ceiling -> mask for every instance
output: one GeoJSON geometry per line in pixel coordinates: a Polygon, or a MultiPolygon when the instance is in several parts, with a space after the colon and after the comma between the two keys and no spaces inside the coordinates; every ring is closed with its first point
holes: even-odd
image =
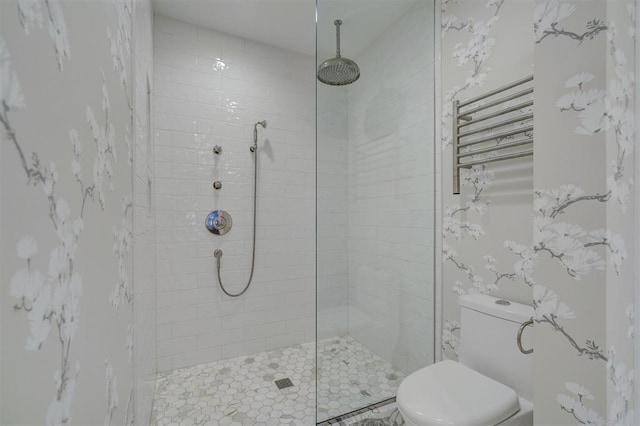
{"type": "MultiPolygon", "coordinates": [[[[316,55],[316,19],[315,0],[153,0],[153,6],[156,13],[222,32],[305,54],[316,55]]],[[[320,59],[335,56],[335,30],[333,19],[342,19],[341,38],[343,56],[354,57],[372,42],[390,25],[408,10],[417,0],[318,0],[318,54],[320,59]]]]}

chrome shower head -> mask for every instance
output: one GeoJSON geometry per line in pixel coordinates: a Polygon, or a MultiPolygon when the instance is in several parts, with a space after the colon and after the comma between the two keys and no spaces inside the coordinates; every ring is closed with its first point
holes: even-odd
{"type": "Polygon", "coordinates": [[[349,59],[341,57],[340,44],[340,26],[343,22],[339,19],[334,21],[334,25],[336,26],[336,57],[325,61],[318,67],[317,74],[318,80],[326,84],[336,86],[348,85],[359,79],[360,75],[360,71],[358,65],[353,61],[349,59]]]}
{"type": "Polygon", "coordinates": [[[253,134],[254,138],[254,142],[250,149],[251,152],[255,152],[257,149],[257,131],[258,125],[259,125],[266,129],[267,127],[267,122],[268,121],[265,120],[257,122],[254,125],[254,130],[253,134]]]}

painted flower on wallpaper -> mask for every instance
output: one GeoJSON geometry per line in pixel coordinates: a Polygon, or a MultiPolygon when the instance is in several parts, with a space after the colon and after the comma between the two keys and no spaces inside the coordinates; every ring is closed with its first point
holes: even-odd
{"type": "Polygon", "coordinates": [[[456,356],[459,352],[460,341],[459,334],[460,326],[457,321],[446,320],[443,328],[441,340],[442,340],[442,348],[449,348],[456,356]]]}
{"type": "Polygon", "coordinates": [[[535,319],[540,322],[547,320],[554,321],[557,319],[573,319],[576,317],[574,312],[564,303],[559,300],[557,294],[550,289],[540,285],[533,285],[533,305],[535,309],[535,319]]]}
{"type": "MultiPolygon", "coordinates": [[[[583,208],[591,205],[609,203],[610,208],[618,207],[623,214],[629,202],[633,181],[625,176],[628,166],[626,159],[632,151],[635,138],[633,110],[634,78],[623,51],[617,45],[618,36],[614,24],[605,24],[595,18],[588,22],[583,32],[568,31],[557,24],[575,11],[576,7],[550,0],[537,7],[536,14],[547,20],[546,24],[536,28],[537,43],[548,37],[565,37],[582,42],[593,39],[599,33],[606,30],[609,57],[613,70],[606,89],[593,88],[594,76],[587,72],[578,73],[566,80],[564,87],[575,90],[558,98],[557,106],[562,113],[574,114],[578,122],[574,133],[586,136],[607,132],[607,144],[611,144],[617,153],[610,170],[605,191],[590,193],[575,185],[567,184],[554,188],[535,191],[534,252],[548,255],[564,267],[568,276],[577,279],[605,266],[604,252],[615,275],[620,275],[622,266],[627,257],[624,239],[607,229],[586,230],[577,224],[558,220],[577,205],[583,208]]],[[[592,340],[578,342],[560,321],[575,319],[575,313],[550,290],[536,285],[534,289],[534,306],[536,310],[536,322],[550,325],[555,332],[560,333],[579,356],[585,356],[592,361],[604,361],[613,393],[606,420],[598,413],[585,405],[587,399],[593,399],[592,394],[578,384],[568,382],[565,387],[574,395],[558,394],[557,400],[563,410],[570,414],[579,424],[616,425],[633,424],[633,411],[631,407],[633,384],[633,370],[628,370],[624,363],[617,361],[615,347],[611,345],[606,354],[602,348],[592,340]]],[[[633,324],[632,306],[627,309],[627,319],[633,324]]],[[[626,337],[632,338],[634,328],[630,324],[626,337]]],[[[631,14],[632,23],[635,15],[631,14]]]]}
{"type": "Polygon", "coordinates": [[[534,10],[534,32],[536,41],[538,42],[542,41],[547,33],[553,32],[559,23],[571,15],[575,10],[575,6],[567,3],[561,3],[556,0],[552,0],[550,1],[541,3],[536,6],[534,10]]]}
{"type": "Polygon", "coordinates": [[[22,108],[25,104],[20,83],[14,70],[12,70],[11,65],[10,54],[3,39],[0,37],[0,98],[2,101],[2,108],[4,111],[0,117],[4,120],[8,112],[22,108]]]}
{"type": "Polygon", "coordinates": [[[104,425],[107,426],[111,425],[112,420],[119,403],[118,382],[118,377],[114,374],[112,365],[108,358],[104,360],[105,369],[105,379],[106,383],[105,390],[105,395],[107,402],[107,412],[105,416],[104,425]]]}
{"type": "MultiPolygon", "coordinates": [[[[10,56],[5,44],[0,39],[0,67],[2,71],[0,92],[3,109],[0,113],[0,120],[9,139],[15,148],[29,184],[41,187],[48,204],[48,214],[57,243],[51,250],[45,273],[35,266],[34,259],[40,249],[36,238],[27,235],[20,239],[16,246],[17,256],[25,262],[25,267],[15,272],[10,282],[9,293],[16,301],[13,308],[17,311],[24,311],[29,325],[29,334],[26,340],[26,350],[38,351],[48,339],[52,331],[56,331],[61,353],[60,367],[54,375],[55,395],[47,410],[46,421],[47,425],[59,425],[68,423],[71,418],[77,379],[80,367],[78,362],[72,367],[72,348],[80,317],[80,301],[82,294],[82,279],[75,264],[78,250],[78,243],[85,226],[84,215],[87,200],[97,201],[102,210],[105,206],[103,187],[106,183],[111,187],[113,164],[116,160],[114,141],[115,131],[111,119],[109,98],[103,74],[103,91],[102,108],[104,125],[100,124],[91,107],[87,106],[86,119],[96,146],[96,153],[93,163],[93,184],[85,185],[81,159],[83,145],[76,129],[71,129],[69,133],[73,154],[71,169],[81,193],[81,204],[76,215],[67,200],[57,194],[58,172],[53,161],[44,166],[36,152],[27,157],[10,120],[10,112],[24,106],[24,100],[16,74],[11,68],[10,56]]],[[[129,199],[123,212],[123,230],[115,233],[116,243],[114,249],[118,258],[119,276],[127,278],[124,264],[129,252],[131,228],[127,218],[131,203],[129,199]]],[[[117,407],[117,381],[114,376],[110,382],[109,405],[117,407]]],[[[51,8],[52,22],[63,22],[63,18],[57,15],[56,2],[45,2],[51,8]]]]}
{"type": "Polygon", "coordinates": [[[614,425],[628,425],[630,426],[634,424],[634,410],[631,408],[634,394],[634,371],[627,369],[626,365],[622,362],[617,362],[615,348],[612,347],[608,352],[607,368],[609,376],[609,381],[613,384],[615,392],[615,398],[611,403],[609,409],[609,424],[614,425]]]}
{"type": "Polygon", "coordinates": [[[131,291],[130,284],[129,274],[127,266],[127,260],[129,259],[130,249],[133,237],[131,224],[129,218],[132,205],[131,196],[124,196],[122,204],[122,211],[121,228],[119,229],[114,225],[112,231],[114,239],[114,244],[113,248],[118,260],[118,281],[110,297],[110,302],[117,314],[123,299],[130,307],[133,303],[133,295],[131,291]]]}
{"type": "Polygon", "coordinates": [[[576,9],[574,5],[556,0],[552,0],[540,3],[534,8],[534,34],[536,43],[540,43],[548,37],[567,37],[580,42],[591,40],[601,32],[607,29],[606,25],[598,19],[593,19],[587,22],[584,31],[580,33],[569,31],[564,28],[560,23],[574,13],[576,9]]]}
{"type": "MultiPolygon", "coordinates": [[[[468,292],[478,292],[484,294],[496,289],[502,279],[514,280],[516,273],[499,273],[495,261],[492,257],[485,258],[485,269],[492,272],[495,276],[487,280],[470,265],[464,263],[447,239],[453,237],[457,242],[468,236],[477,240],[484,234],[482,226],[467,219],[470,213],[484,214],[488,208],[489,202],[482,194],[490,186],[494,176],[492,171],[485,166],[476,166],[462,171],[461,184],[462,188],[472,188],[472,194],[465,203],[446,206],[443,216],[443,238],[442,242],[443,262],[453,264],[455,268],[464,274],[468,282],[469,288],[459,280],[454,283],[453,292],[460,297],[468,292]]],[[[463,84],[451,87],[444,91],[443,104],[448,105],[469,89],[483,86],[490,70],[486,63],[491,56],[495,46],[495,40],[491,35],[491,30],[498,20],[498,15],[505,0],[488,0],[485,4],[486,9],[493,9],[493,15],[485,21],[477,21],[472,18],[462,19],[447,12],[449,7],[458,1],[442,1],[441,6],[441,34],[444,39],[451,31],[466,32],[469,36],[466,41],[455,46],[452,55],[458,66],[469,70],[463,84]]],[[[450,349],[457,355],[459,326],[457,322],[447,322],[443,329],[442,346],[443,350],[450,349]]],[[[443,148],[452,144],[452,113],[449,108],[443,108],[441,130],[443,148]]]]}
{"type": "Polygon", "coordinates": [[[18,17],[21,25],[26,34],[29,34],[31,25],[41,28],[43,27],[43,20],[41,8],[41,0],[18,0],[18,17]]]}
{"type": "Polygon", "coordinates": [[[59,71],[63,71],[63,59],[70,59],[70,49],[66,24],[61,5],[59,0],[45,0],[46,7],[48,12],[49,24],[49,33],[54,43],[54,47],[56,52],[59,71]]]}
{"type": "MultiPolygon", "coordinates": [[[[109,42],[114,71],[119,77],[120,83],[124,91],[127,102],[132,119],[133,119],[133,108],[128,74],[130,70],[130,61],[132,49],[131,33],[132,21],[132,5],[131,0],[112,0],[112,4],[116,20],[115,36],[109,27],[106,29],[109,42]]],[[[131,129],[128,123],[126,130],[124,141],[130,165],[133,161],[133,147],[130,136],[131,129]]]]}
{"type": "MultiPolygon", "coordinates": [[[[450,236],[459,241],[468,235],[477,241],[484,233],[482,227],[478,224],[459,219],[457,216],[474,212],[482,215],[487,209],[490,202],[482,195],[489,188],[494,177],[494,173],[484,165],[480,166],[475,166],[468,170],[464,170],[461,177],[461,187],[472,189],[472,194],[464,204],[446,206],[443,218],[443,262],[450,262],[460,271],[465,274],[471,286],[469,291],[485,294],[497,289],[500,281],[504,279],[514,280],[517,275],[516,273],[503,273],[498,271],[496,259],[491,255],[484,256],[485,269],[493,273],[493,277],[487,281],[470,265],[465,264],[458,256],[457,252],[452,248],[448,241],[450,236]]],[[[468,293],[461,281],[455,281],[453,289],[454,293],[460,296],[468,293]]]]}
{"type": "Polygon", "coordinates": [[[607,424],[603,418],[595,411],[585,406],[585,400],[594,400],[593,396],[589,390],[576,383],[570,382],[566,382],[564,387],[573,395],[562,394],[558,394],[556,398],[562,409],[573,416],[576,421],[580,424],[599,426],[604,426],[607,424]]]}
{"type": "Polygon", "coordinates": [[[629,325],[627,329],[627,338],[631,341],[634,337],[634,321],[635,313],[634,305],[632,304],[627,307],[625,314],[629,322],[629,325]]]}
{"type": "Polygon", "coordinates": [[[529,286],[533,286],[535,282],[533,274],[534,267],[537,256],[537,253],[530,247],[509,240],[504,242],[504,247],[520,258],[513,266],[514,274],[519,277],[529,286]]]}
{"type": "Polygon", "coordinates": [[[110,181],[113,175],[113,163],[117,160],[115,146],[115,130],[111,120],[111,110],[109,96],[106,86],[104,72],[102,89],[103,93],[102,108],[104,116],[105,126],[99,124],[92,108],[88,105],[86,108],[86,119],[89,124],[97,150],[93,165],[93,178],[94,182],[91,188],[90,194],[96,196],[102,210],[105,208],[104,183],[108,183],[111,190],[114,188],[110,181]]]}
{"type": "MultiPolygon", "coordinates": [[[[129,98],[128,85],[129,60],[131,53],[131,24],[132,18],[131,5],[129,0],[113,0],[112,2],[116,20],[117,27],[115,31],[115,35],[112,34],[111,29],[107,27],[107,37],[110,43],[110,48],[114,70],[119,76],[121,85],[127,90],[127,98],[129,98]]],[[[130,104],[130,99],[127,100],[130,104]]]]}
{"type": "MultiPolygon", "coordinates": [[[[493,16],[486,21],[476,21],[472,18],[464,20],[448,13],[448,8],[452,2],[446,1],[442,2],[441,20],[441,32],[443,39],[450,31],[465,31],[471,34],[466,44],[458,43],[454,48],[452,56],[457,62],[458,66],[470,68],[468,75],[465,79],[463,85],[449,88],[444,92],[443,105],[449,105],[465,91],[474,87],[482,87],[486,80],[489,69],[485,64],[492,54],[495,44],[495,40],[490,34],[492,28],[498,20],[500,10],[505,0],[489,0],[484,4],[487,9],[495,8],[493,16]]],[[[449,108],[444,108],[442,115],[441,126],[442,148],[449,146],[452,142],[451,122],[452,118],[452,113],[449,108]]]]}
{"type": "Polygon", "coordinates": [[[47,19],[49,34],[54,43],[58,68],[61,72],[63,69],[63,59],[70,59],[70,49],[66,24],[61,4],[59,0],[44,0],[44,8],[46,12],[46,17],[43,17],[41,0],[17,0],[18,12],[19,21],[25,33],[30,35],[30,30],[32,26],[43,27],[43,21],[47,19]]]}

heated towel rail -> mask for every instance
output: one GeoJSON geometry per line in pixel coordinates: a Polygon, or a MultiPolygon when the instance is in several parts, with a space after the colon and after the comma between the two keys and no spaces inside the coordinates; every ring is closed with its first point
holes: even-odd
{"type": "Polygon", "coordinates": [[[463,101],[454,100],[453,105],[453,194],[460,194],[460,169],[494,162],[524,157],[533,155],[533,76],[529,76],[479,96],[463,101]]]}

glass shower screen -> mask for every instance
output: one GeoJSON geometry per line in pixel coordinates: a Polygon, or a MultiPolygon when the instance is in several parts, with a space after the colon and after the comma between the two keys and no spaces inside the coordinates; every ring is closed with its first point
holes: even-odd
{"type": "Polygon", "coordinates": [[[342,20],[340,39],[341,55],[354,61],[360,69],[360,79],[347,85],[333,86],[317,81],[317,269],[317,421],[322,422],[384,401],[392,402],[399,384],[406,375],[434,361],[434,184],[435,177],[434,48],[434,1],[405,1],[317,0],[317,66],[336,55],[335,20],[342,20]]]}

